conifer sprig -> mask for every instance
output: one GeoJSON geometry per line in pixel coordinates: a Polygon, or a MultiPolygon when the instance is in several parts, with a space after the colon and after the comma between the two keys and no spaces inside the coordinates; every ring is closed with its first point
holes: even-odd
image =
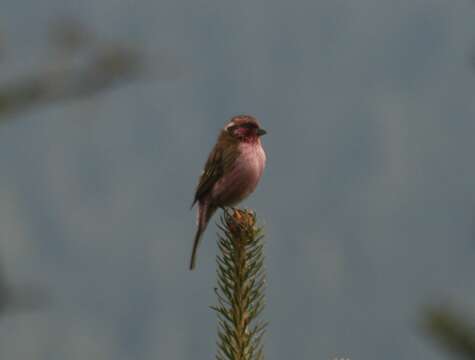
{"type": "Polygon", "coordinates": [[[262,339],[267,324],[258,318],[265,306],[265,279],[263,245],[263,229],[256,225],[256,214],[249,210],[232,209],[226,210],[220,220],[220,227],[221,233],[218,240],[219,253],[217,257],[217,270],[218,286],[215,290],[218,300],[218,306],[213,308],[218,314],[218,350],[216,358],[220,360],[263,360],[263,352],[262,339]]]}

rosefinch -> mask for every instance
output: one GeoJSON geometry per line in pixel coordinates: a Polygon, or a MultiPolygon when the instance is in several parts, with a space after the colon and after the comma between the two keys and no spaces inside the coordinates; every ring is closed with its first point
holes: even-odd
{"type": "Polygon", "coordinates": [[[266,156],[261,143],[260,137],[267,133],[259,125],[254,117],[246,115],[240,115],[232,118],[221,132],[215,145],[208,158],[198,184],[192,206],[198,201],[197,227],[190,264],[190,271],[195,267],[196,253],[201,237],[211,217],[217,209],[238,204],[254,191],[262,175],[266,160],[266,156]]]}

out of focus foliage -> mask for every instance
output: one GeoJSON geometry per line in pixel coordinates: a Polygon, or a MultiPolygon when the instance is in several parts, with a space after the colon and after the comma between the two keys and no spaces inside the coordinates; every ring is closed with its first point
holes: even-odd
{"type": "MultiPolygon", "coordinates": [[[[137,51],[126,45],[93,40],[94,37],[74,21],[65,20],[53,25],[50,37],[56,51],[51,50],[54,67],[50,66],[45,69],[34,74],[11,80],[4,84],[0,84],[0,121],[4,122],[18,112],[26,111],[41,105],[57,101],[63,101],[92,95],[109,88],[137,78],[142,74],[144,69],[141,55],[137,51]],[[62,61],[56,61],[60,57],[62,61]]],[[[2,39],[0,35],[0,51],[2,46],[2,39]]]]}
{"type": "Polygon", "coordinates": [[[466,359],[475,360],[475,324],[471,322],[465,317],[446,307],[431,307],[425,310],[424,322],[424,326],[427,332],[444,347],[461,358],[466,359]]]}
{"type": "MultiPolygon", "coordinates": [[[[42,105],[94,95],[102,91],[138,78],[143,72],[143,64],[141,56],[137,51],[126,45],[99,41],[77,22],[71,19],[62,19],[52,25],[50,35],[51,49],[51,61],[54,65],[45,66],[44,70],[9,80],[5,83],[0,83],[0,123],[16,119],[15,115],[28,110],[32,110],[42,105]]],[[[0,265],[0,316],[13,313],[37,310],[50,303],[49,293],[40,287],[31,285],[25,286],[11,285],[0,265]]],[[[4,54],[8,51],[7,42],[4,36],[0,32],[0,65],[4,54]]]]}

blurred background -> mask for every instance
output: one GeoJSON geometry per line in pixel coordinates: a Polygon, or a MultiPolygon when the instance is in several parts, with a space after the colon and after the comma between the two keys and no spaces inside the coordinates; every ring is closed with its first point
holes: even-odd
{"type": "Polygon", "coordinates": [[[268,287],[265,317],[270,321],[264,346],[268,359],[445,359],[453,357],[431,334],[437,334],[440,317],[426,307],[449,308],[471,325],[475,316],[475,238],[474,93],[475,3],[467,0],[445,1],[367,0],[271,1],[81,0],[73,3],[59,0],[2,0],[0,17],[0,255],[3,274],[0,327],[0,359],[209,359],[215,355],[216,316],[208,307],[215,304],[215,225],[209,227],[199,252],[197,271],[187,271],[195,225],[195,212],[189,209],[199,173],[219,131],[233,114],[254,114],[269,133],[263,140],[268,156],[267,170],[256,192],[242,205],[256,210],[266,229],[268,287]]]}

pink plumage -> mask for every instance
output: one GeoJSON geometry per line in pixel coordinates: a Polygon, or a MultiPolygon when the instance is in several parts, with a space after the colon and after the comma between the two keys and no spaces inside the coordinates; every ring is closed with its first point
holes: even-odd
{"type": "Polygon", "coordinates": [[[259,141],[258,143],[241,143],[238,147],[239,154],[235,161],[233,166],[228,174],[224,174],[214,185],[211,192],[211,197],[225,206],[229,206],[234,205],[242,201],[254,191],[262,175],[265,166],[266,156],[264,151],[259,141]]]}

